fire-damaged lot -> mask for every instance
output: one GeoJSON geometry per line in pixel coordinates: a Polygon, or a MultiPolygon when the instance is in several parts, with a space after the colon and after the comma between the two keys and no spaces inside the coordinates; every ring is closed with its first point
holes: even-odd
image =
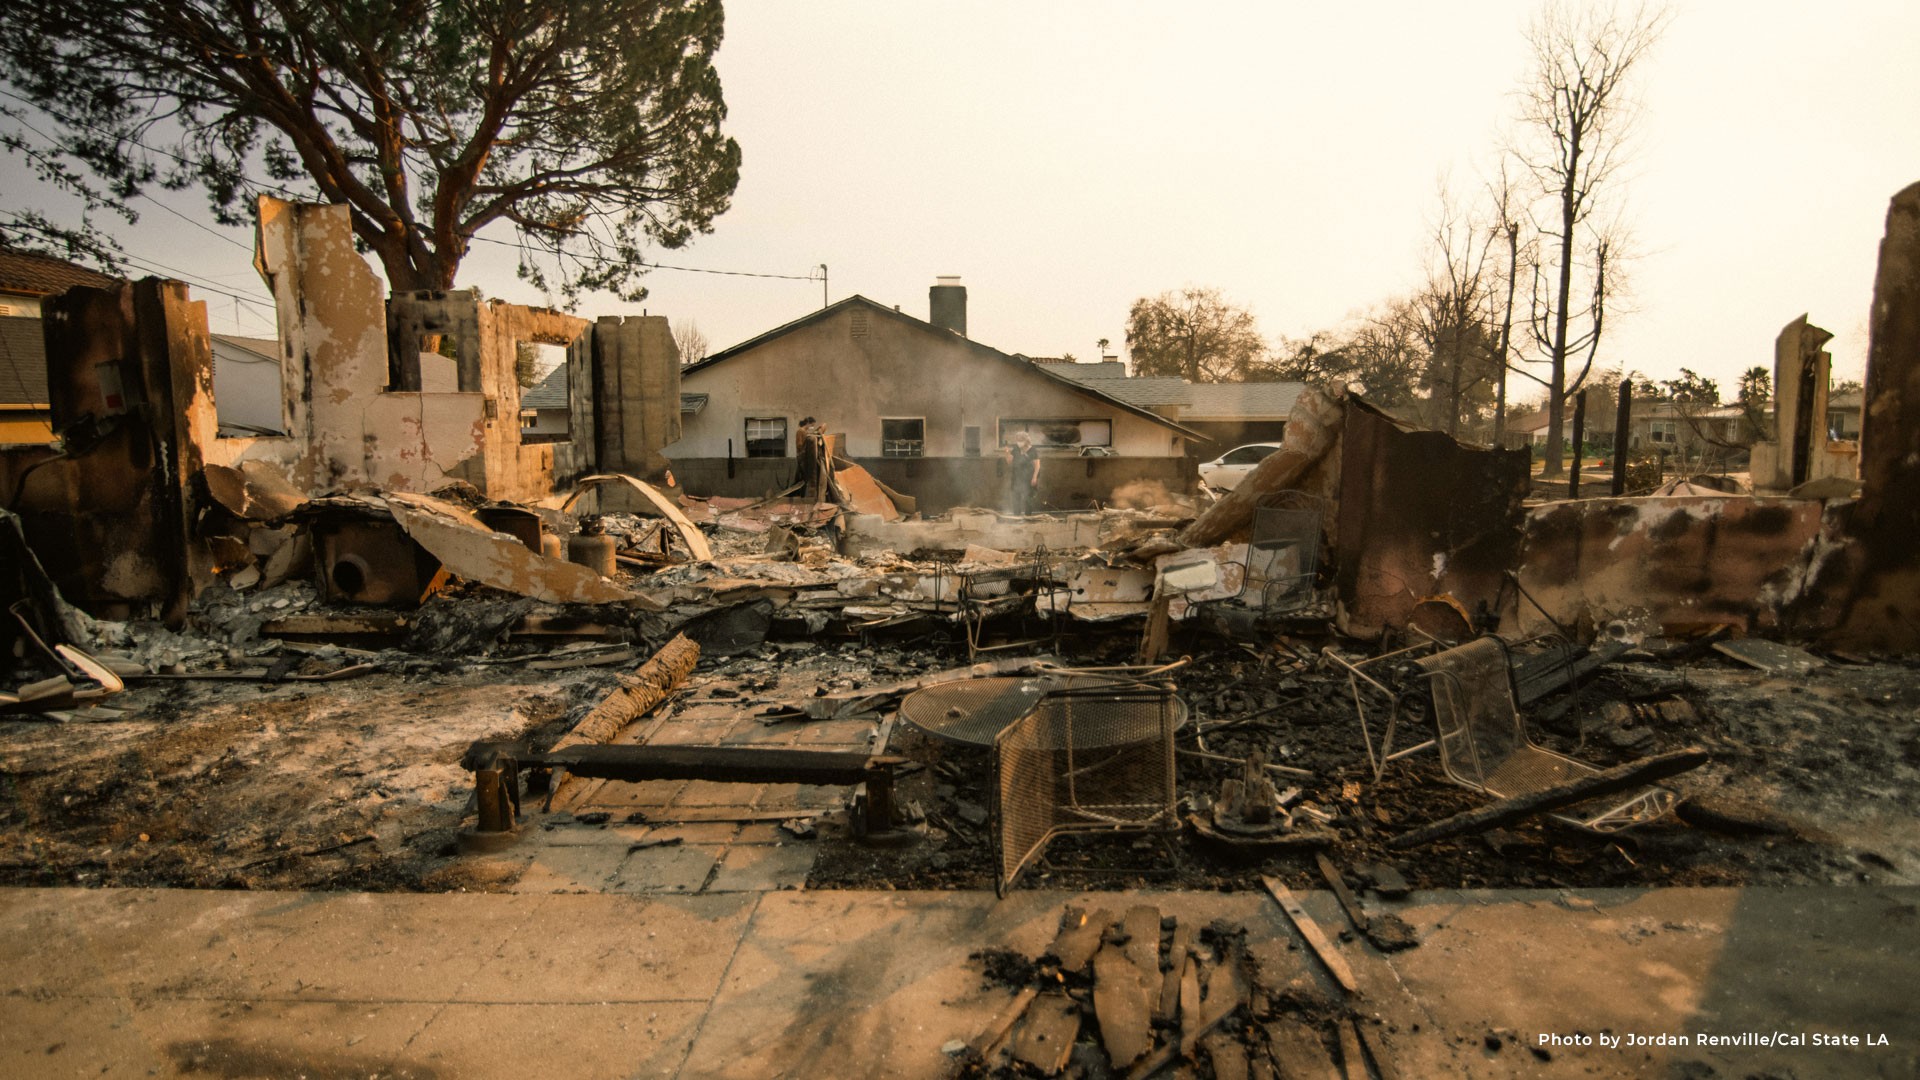
{"type": "MultiPolygon", "coordinates": [[[[261,200],[260,259],[281,308],[282,433],[221,433],[203,310],[176,282],[73,289],[47,302],[49,398],[63,444],[1,453],[0,582],[7,677],[0,701],[0,873],[21,974],[5,998],[57,1028],[61,1002],[122,1001],[135,1029],[157,1009],[234,1008],[172,1024],[156,1060],[180,1073],[432,1076],[467,1072],[437,1010],[487,986],[485,1005],[618,1007],[591,1030],[619,1044],[603,1074],[804,1075],[849,1052],[874,1075],[1529,1076],[1556,1064],[1606,1075],[1911,1075],[1912,1016],[1872,1012],[1904,1041],[1871,1061],[1711,1052],[1568,1053],[1629,1032],[1744,1032],[1797,1008],[1834,1030],[1912,938],[1920,859],[1920,235],[1920,186],[1897,199],[1876,300],[1862,439],[1820,441],[1810,395],[1754,494],[1688,483],[1648,497],[1536,482],[1529,450],[1481,447],[1401,422],[1349,390],[1298,386],[1277,447],[1224,494],[1181,479],[1183,425],[870,301],[838,305],[689,368],[707,390],[688,395],[664,318],[579,319],[449,292],[380,296],[339,212],[261,200]],[[956,414],[958,465],[922,457],[928,426],[892,419],[883,445],[807,417],[786,455],[675,462],[683,416],[721,410],[728,385],[842,330],[863,349],[928,349],[1099,418],[998,421],[1005,459],[979,453],[988,412],[956,414]],[[519,409],[518,344],[560,346],[561,436],[519,409]],[[120,978],[112,995],[43,982],[39,938],[120,978]],[[243,1014],[268,1000],[319,1010],[269,1032],[243,1014]],[[383,1007],[430,1013],[361,1031],[383,1007]]],[[[1780,385],[1824,384],[1823,332],[1797,319],[1779,338],[1780,385]]],[[[745,417],[751,443],[786,454],[785,420],[745,417]]],[[[52,1055],[82,1043],[33,1035],[0,1051],[52,1055]]]]}

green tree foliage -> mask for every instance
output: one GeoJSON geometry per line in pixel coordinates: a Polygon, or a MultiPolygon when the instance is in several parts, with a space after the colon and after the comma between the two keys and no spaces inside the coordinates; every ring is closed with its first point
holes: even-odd
{"type": "Polygon", "coordinates": [[[1740,377],[1736,401],[1750,410],[1764,408],[1771,400],[1772,389],[1771,374],[1765,367],[1755,366],[1744,371],[1740,377]]]}
{"type": "Polygon", "coordinates": [[[1660,381],[1659,385],[1662,389],[1661,398],[1675,403],[1703,408],[1712,408],[1720,403],[1719,388],[1715,380],[1701,376],[1690,369],[1682,368],[1679,377],[1660,381]]]}
{"type": "Polygon", "coordinates": [[[1135,376],[1180,376],[1197,383],[1247,381],[1274,377],[1265,362],[1266,346],[1250,311],[1226,301],[1217,288],[1189,288],[1136,300],[1130,308],[1126,325],[1126,342],[1135,376]]]}
{"type": "Polygon", "coordinates": [[[265,187],[349,206],[356,238],[379,259],[395,289],[449,288],[477,233],[498,221],[512,225],[523,241],[522,275],[544,289],[550,273],[569,299],[586,289],[607,289],[638,299],[643,243],[678,248],[727,208],[738,180],[739,148],[720,128],[726,109],[712,60],[724,32],[720,0],[611,0],[605,3],[517,0],[71,0],[0,6],[0,83],[38,108],[37,116],[8,104],[7,138],[77,183],[91,175],[96,201],[120,206],[152,186],[204,189],[219,221],[234,225],[250,219],[250,197],[265,187]]]}
{"type": "Polygon", "coordinates": [[[541,374],[539,370],[540,353],[537,344],[522,341],[515,343],[515,375],[518,385],[523,389],[528,389],[537,385],[541,380],[541,374]]]}

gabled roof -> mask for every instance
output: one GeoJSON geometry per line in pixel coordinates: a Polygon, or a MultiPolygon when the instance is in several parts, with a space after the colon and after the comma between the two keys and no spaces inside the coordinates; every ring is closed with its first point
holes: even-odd
{"type": "Polygon", "coordinates": [[[74,286],[109,287],[121,280],[55,257],[0,247],[0,291],[37,296],[56,294],[74,286]]]}
{"type": "Polygon", "coordinates": [[[0,316],[0,404],[45,406],[49,403],[47,371],[41,320],[34,317],[0,316]]]}
{"type": "Polygon", "coordinates": [[[1091,399],[1135,415],[1190,438],[1205,438],[1201,434],[1144,408],[1058,372],[1065,365],[1036,363],[1029,359],[1005,353],[856,294],[711,355],[683,369],[683,379],[697,374],[775,339],[825,320],[847,309],[859,307],[878,315],[896,320],[925,333],[952,337],[979,354],[1046,379],[1091,399]]]}
{"type": "Polygon", "coordinates": [[[523,390],[519,403],[523,409],[556,408],[567,408],[570,401],[567,380],[567,367],[563,362],[534,387],[523,390]]]}

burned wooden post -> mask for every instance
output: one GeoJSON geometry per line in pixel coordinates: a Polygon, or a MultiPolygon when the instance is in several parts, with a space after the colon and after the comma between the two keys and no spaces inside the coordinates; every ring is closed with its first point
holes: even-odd
{"type": "Polygon", "coordinates": [[[1623,379],[1618,386],[1618,400],[1613,439],[1611,496],[1618,498],[1624,494],[1627,480],[1627,460],[1632,407],[1631,400],[1632,380],[1623,379]]]}
{"type": "Polygon", "coordinates": [[[1585,418],[1587,395],[1584,390],[1576,396],[1572,424],[1571,441],[1573,449],[1573,461],[1569,476],[1568,499],[1575,499],[1579,497],[1580,474],[1584,453],[1585,418]]]}

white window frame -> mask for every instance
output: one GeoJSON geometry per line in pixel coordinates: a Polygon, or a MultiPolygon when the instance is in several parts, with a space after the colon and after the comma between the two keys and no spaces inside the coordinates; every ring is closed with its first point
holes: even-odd
{"type": "Polygon", "coordinates": [[[789,438],[791,433],[787,416],[771,415],[748,415],[743,418],[743,456],[750,458],[783,458],[791,456],[789,452],[789,438]],[[756,441],[763,442],[772,442],[772,435],[762,434],[757,440],[754,434],[756,424],[769,425],[778,425],[780,445],[778,453],[755,453],[753,445],[756,441]]]}
{"type": "Polygon", "coordinates": [[[925,456],[926,427],[925,417],[908,417],[904,416],[888,417],[879,417],[880,423],[881,456],[887,458],[917,458],[925,456]],[[886,425],[890,422],[917,422],[920,426],[920,439],[890,439],[886,437],[886,425]]]}

